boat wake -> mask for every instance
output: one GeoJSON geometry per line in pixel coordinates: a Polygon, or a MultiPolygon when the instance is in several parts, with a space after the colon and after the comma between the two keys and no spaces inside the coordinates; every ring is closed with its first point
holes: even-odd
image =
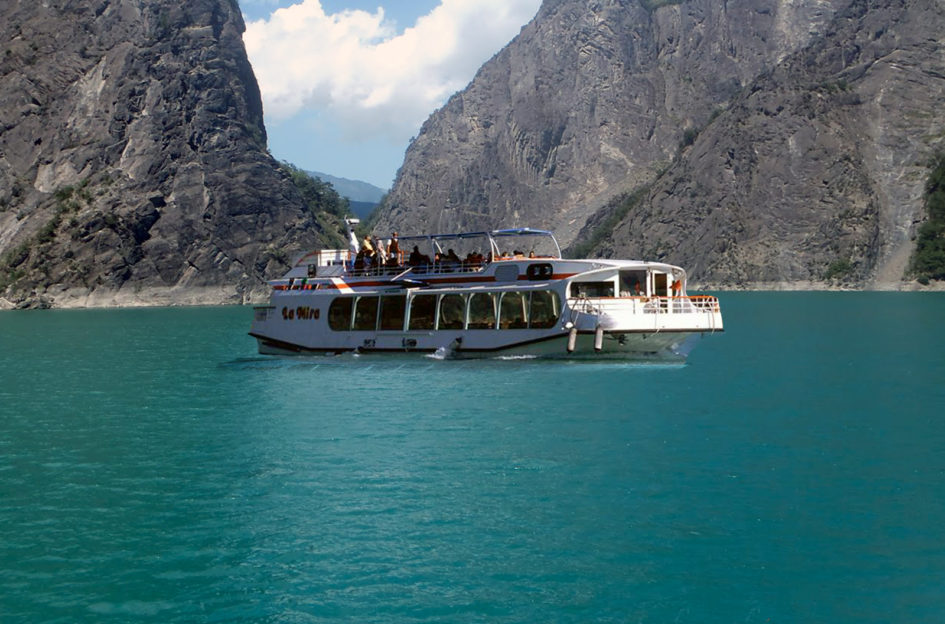
{"type": "Polygon", "coordinates": [[[424,354],[426,358],[437,360],[445,360],[449,359],[453,356],[453,352],[446,347],[440,346],[442,347],[437,348],[435,352],[427,354],[424,354]]]}

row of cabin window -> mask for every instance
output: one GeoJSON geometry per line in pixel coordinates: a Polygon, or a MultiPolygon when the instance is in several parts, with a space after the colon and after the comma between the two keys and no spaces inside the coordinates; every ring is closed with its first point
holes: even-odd
{"type": "Polygon", "coordinates": [[[551,328],[556,324],[560,311],[560,303],[557,293],[550,291],[529,291],[523,292],[457,294],[423,294],[411,296],[409,319],[406,313],[407,297],[403,295],[389,296],[340,297],[333,300],[329,308],[328,322],[331,329],[337,331],[375,331],[402,331],[406,322],[406,330],[495,329],[551,328]]]}

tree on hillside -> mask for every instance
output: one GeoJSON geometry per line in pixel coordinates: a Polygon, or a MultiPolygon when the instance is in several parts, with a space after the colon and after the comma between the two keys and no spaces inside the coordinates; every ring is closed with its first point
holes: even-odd
{"type": "Polygon", "coordinates": [[[307,206],[313,213],[324,212],[342,218],[348,215],[350,209],[348,200],[340,196],[331,184],[320,179],[312,176],[292,164],[283,161],[279,165],[290,177],[305,201],[307,206]]]}
{"type": "Polygon", "coordinates": [[[346,240],[343,219],[350,214],[349,201],[339,195],[331,184],[318,178],[312,176],[290,163],[284,161],[280,163],[281,169],[288,175],[300,193],[307,208],[312,214],[329,243],[340,247],[345,245],[346,240]]]}
{"type": "Polygon", "coordinates": [[[919,227],[917,243],[912,264],[912,272],[921,283],[927,284],[930,279],[941,280],[945,279],[945,151],[933,157],[930,175],[926,185],[926,207],[928,220],[919,227]]]}

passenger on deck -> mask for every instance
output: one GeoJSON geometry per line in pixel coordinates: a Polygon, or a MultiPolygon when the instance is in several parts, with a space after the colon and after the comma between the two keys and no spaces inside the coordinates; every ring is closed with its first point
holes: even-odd
{"type": "Polygon", "coordinates": [[[399,264],[399,258],[400,252],[399,245],[398,234],[395,230],[393,233],[387,248],[388,262],[392,259],[396,259],[399,264]]]}
{"type": "Polygon", "coordinates": [[[374,240],[375,248],[375,253],[372,259],[372,263],[378,270],[385,265],[387,260],[386,247],[383,240],[375,238],[374,240]]]}
{"type": "Polygon", "coordinates": [[[366,252],[366,256],[374,256],[376,252],[371,236],[369,234],[365,236],[362,245],[362,249],[366,252]]]}
{"type": "Polygon", "coordinates": [[[447,254],[443,260],[444,268],[449,271],[454,271],[460,267],[462,263],[462,261],[456,254],[453,249],[449,248],[447,254]]]}
{"type": "Polygon", "coordinates": [[[419,250],[418,246],[415,245],[408,259],[408,262],[411,266],[418,267],[430,264],[430,260],[429,256],[422,254],[419,250]]]}
{"type": "Polygon", "coordinates": [[[476,269],[483,265],[484,259],[483,255],[477,251],[473,251],[468,254],[464,262],[465,266],[470,269],[476,269]]]}
{"type": "Polygon", "coordinates": [[[634,284],[634,288],[633,292],[634,296],[643,296],[643,292],[642,292],[640,283],[637,279],[634,284]]]}
{"type": "Polygon", "coordinates": [[[364,251],[364,270],[369,273],[377,270],[378,267],[382,266],[384,261],[382,255],[383,249],[379,241],[373,238],[369,235],[365,235],[362,245],[362,251],[364,251]]]}

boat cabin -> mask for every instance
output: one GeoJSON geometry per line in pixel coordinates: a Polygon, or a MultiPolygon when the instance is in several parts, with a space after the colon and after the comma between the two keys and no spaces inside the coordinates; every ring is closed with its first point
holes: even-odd
{"type": "Polygon", "coordinates": [[[685,291],[685,273],[677,267],[653,263],[642,263],[631,268],[625,267],[604,269],[590,272],[586,277],[578,276],[569,285],[569,297],[590,299],[624,297],[668,297],[682,296],[685,291]]]}

